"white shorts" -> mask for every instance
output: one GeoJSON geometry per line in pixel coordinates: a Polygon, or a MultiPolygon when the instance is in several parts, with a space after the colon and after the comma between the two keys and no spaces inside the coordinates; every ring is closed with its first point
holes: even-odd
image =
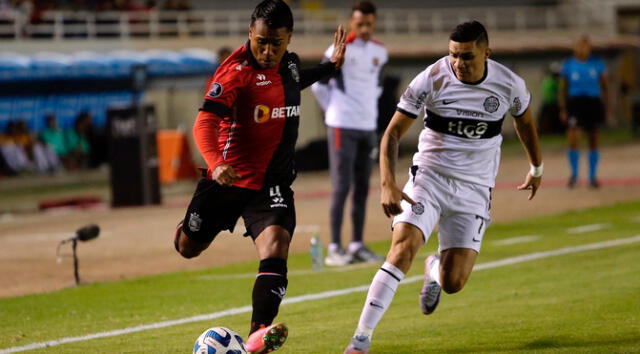
{"type": "Polygon", "coordinates": [[[406,201],[401,201],[402,213],[393,218],[392,227],[401,222],[412,224],[422,231],[426,243],[438,222],[439,227],[438,238],[440,251],[452,248],[462,248],[473,249],[479,253],[484,233],[491,221],[490,214],[491,188],[486,186],[465,182],[445,176],[428,168],[419,168],[415,166],[410,169],[409,180],[402,191],[418,204],[412,206],[406,201]]]}

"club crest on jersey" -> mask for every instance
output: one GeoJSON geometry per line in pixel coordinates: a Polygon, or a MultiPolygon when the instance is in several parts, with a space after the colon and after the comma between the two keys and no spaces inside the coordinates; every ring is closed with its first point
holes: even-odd
{"type": "Polygon", "coordinates": [[[427,93],[423,91],[418,97],[414,106],[415,106],[416,109],[420,109],[424,103],[424,101],[427,95],[427,93]]]}
{"type": "Polygon", "coordinates": [[[201,226],[202,220],[198,214],[194,212],[190,214],[189,222],[188,224],[189,228],[192,232],[196,232],[200,230],[201,226]]]}
{"type": "Polygon", "coordinates": [[[522,105],[521,101],[519,97],[515,97],[513,101],[513,112],[517,114],[518,113],[519,113],[522,107],[522,105]]]}
{"type": "Polygon", "coordinates": [[[208,92],[208,96],[212,98],[216,98],[220,96],[223,92],[223,87],[220,83],[216,82],[214,82],[211,87],[210,91],[208,92]]]}
{"type": "Polygon", "coordinates": [[[493,96],[488,96],[485,100],[483,105],[486,112],[493,113],[497,111],[499,107],[500,103],[497,97],[493,96]]]}
{"type": "Polygon", "coordinates": [[[294,106],[277,107],[271,108],[265,105],[257,105],[254,109],[254,121],[257,123],[264,123],[272,119],[280,119],[296,117],[300,116],[300,105],[294,106]]]}
{"type": "Polygon", "coordinates": [[[417,202],[416,204],[411,206],[412,213],[416,214],[417,215],[422,215],[424,212],[424,206],[421,202],[417,202]]]}
{"type": "Polygon", "coordinates": [[[295,62],[291,61],[288,63],[288,67],[291,72],[291,74],[293,78],[296,82],[300,82],[300,78],[297,65],[295,62]]]}
{"type": "Polygon", "coordinates": [[[378,66],[380,62],[379,58],[375,57],[373,59],[373,64],[374,66],[378,66]]]}

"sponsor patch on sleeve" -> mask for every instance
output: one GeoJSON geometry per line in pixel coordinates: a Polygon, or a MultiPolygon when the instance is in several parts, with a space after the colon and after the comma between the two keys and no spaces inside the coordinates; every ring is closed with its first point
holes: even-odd
{"type": "Polygon", "coordinates": [[[223,92],[223,87],[220,83],[216,82],[214,82],[211,87],[210,91],[208,92],[208,96],[212,98],[216,98],[220,96],[223,92]]]}

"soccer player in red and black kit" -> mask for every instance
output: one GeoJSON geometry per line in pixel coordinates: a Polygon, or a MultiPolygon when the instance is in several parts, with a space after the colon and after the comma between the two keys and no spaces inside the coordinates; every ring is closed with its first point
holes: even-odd
{"type": "Polygon", "coordinates": [[[335,49],[329,62],[307,69],[299,69],[300,60],[296,54],[287,51],[293,28],[293,16],[287,4],[280,0],[265,0],[256,6],[252,16],[247,43],[233,52],[217,69],[196,120],[193,131],[196,144],[207,164],[206,174],[199,182],[183,221],[179,225],[174,242],[179,253],[186,258],[196,257],[207,248],[221,230],[232,231],[239,216],[243,217],[247,235],[252,237],[260,259],[259,272],[254,285],[252,296],[253,309],[250,334],[245,346],[250,353],[266,353],[278,349],[286,340],[288,329],[283,323],[272,324],[287,287],[287,260],[289,245],[296,225],[293,192],[290,187],[296,176],[294,160],[294,148],[298,133],[300,106],[300,91],[326,76],[333,74],[344,62],[345,34],[341,25],[333,38],[335,49]]]}

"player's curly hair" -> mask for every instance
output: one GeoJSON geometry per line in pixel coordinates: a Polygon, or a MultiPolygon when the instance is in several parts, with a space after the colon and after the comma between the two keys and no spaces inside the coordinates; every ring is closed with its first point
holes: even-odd
{"type": "Polygon", "coordinates": [[[453,41],[461,43],[468,42],[476,42],[479,46],[480,44],[489,45],[488,35],[485,28],[480,22],[473,20],[474,21],[465,22],[457,25],[450,35],[449,39],[453,41]]]}
{"type": "Polygon", "coordinates": [[[294,20],[293,19],[293,15],[289,6],[283,0],[264,0],[257,5],[251,17],[251,25],[253,26],[256,20],[261,19],[271,29],[286,27],[288,31],[293,31],[294,20]]]}

